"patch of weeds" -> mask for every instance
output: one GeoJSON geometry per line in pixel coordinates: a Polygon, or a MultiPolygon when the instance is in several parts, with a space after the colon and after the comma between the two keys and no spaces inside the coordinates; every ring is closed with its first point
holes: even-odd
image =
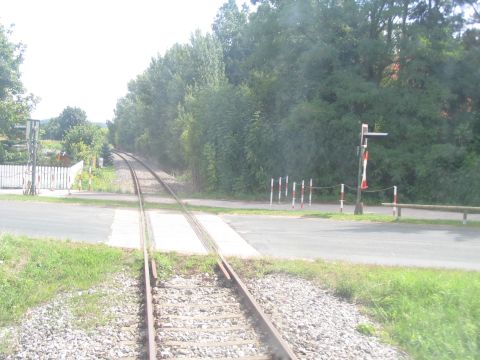
{"type": "Polygon", "coordinates": [[[217,264],[217,257],[210,255],[199,255],[183,256],[173,252],[167,253],[160,253],[156,252],[154,256],[157,267],[157,275],[160,280],[165,280],[171,277],[175,273],[180,273],[184,275],[188,275],[202,273],[206,273],[213,274],[217,264]]]}
{"type": "Polygon", "coordinates": [[[375,327],[371,324],[367,323],[361,323],[356,326],[356,331],[357,331],[362,334],[368,336],[374,336],[376,335],[376,331],[375,327]]]}
{"type": "Polygon", "coordinates": [[[8,329],[9,328],[1,329],[0,327],[0,358],[2,354],[3,356],[10,355],[15,351],[16,343],[15,336],[12,330],[8,329]]]}
{"type": "Polygon", "coordinates": [[[351,282],[347,281],[342,281],[335,287],[334,291],[334,295],[338,297],[342,298],[348,301],[352,301],[354,298],[355,292],[355,288],[353,284],[351,282]]]}
{"type": "Polygon", "coordinates": [[[106,294],[92,292],[88,292],[72,297],[69,301],[70,308],[75,318],[74,323],[79,329],[90,330],[95,329],[96,327],[105,325],[113,318],[104,311],[109,300],[106,294]]]}

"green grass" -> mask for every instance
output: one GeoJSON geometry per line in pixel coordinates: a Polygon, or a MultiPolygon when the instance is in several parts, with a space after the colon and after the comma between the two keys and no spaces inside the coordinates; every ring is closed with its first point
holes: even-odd
{"type": "MultiPolygon", "coordinates": [[[[396,343],[416,359],[443,359],[480,360],[480,272],[357,265],[340,262],[285,260],[270,260],[246,261],[233,259],[235,268],[245,276],[262,276],[269,273],[280,272],[296,275],[314,281],[323,287],[331,288],[336,295],[361,304],[365,312],[382,325],[385,339],[396,343]]],[[[371,326],[360,326],[357,330],[369,336],[377,332],[371,326]]]]}
{"type": "Polygon", "coordinates": [[[40,143],[43,149],[47,149],[60,151],[63,149],[63,145],[62,141],[56,140],[40,140],[40,143]]]}
{"type": "Polygon", "coordinates": [[[88,198],[84,198],[66,197],[62,198],[41,196],[32,196],[16,195],[10,194],[8,195],[0,195],[0,201],[16,201],[35,202],[54,203],[58,203],[73,204],[94,206],[113,207],[125,207],[134,208],[138,207],[138,203],[135,199],[134,201],[118,200],[94,199],[88,198]]]}
{"type": "Polygon", "coordinates": [[[70,299],[70,307],[74,316],[74,325],[81,329],[87,330],[91,330],[106,324],[111,320],[111,316],[107,315],[104,310],[109,301],[109,299],[106,294],[98,293],[84,293],[70,299]]]}
{"type": "Polygon", "coordinates": [[[165,253],[157,252],[153,254],[156,263],[158,279],[162,280],[166,280],[174,274],[181,274],[186,275],[202,273],[206,273],[213,274],[217,264],[217,260],[216,256],[210,255],[201,255],[183,256],[173,252],[165,253]]]}
{"type": "MultiPolygon", "coordinates": [[[[115,184],[116,175],[114,167],[105,167],[103,168],[98,168],[92,169],[92,191],[101,192],[111,192],[120,193],[121,191],[119,186],[115,184]]],[[[89,190],[89,172],[87,166],[82,173],[82,190],[89,190]]],[[[78,182],[75,183],[78,184],[78,182]]]]}
{"type": "Polygon", "coordinates": [[[118,271],[126,265],[134,266],[137,262],[134,253],[101,245],[94,245],[48,240],[42,240],[4,234],[0,236],[0,327],[14,322],[22,316],[27,309],[49,300],[58,293],[75,289],[86,289],[104,280],[108,274],[118,271]]]}

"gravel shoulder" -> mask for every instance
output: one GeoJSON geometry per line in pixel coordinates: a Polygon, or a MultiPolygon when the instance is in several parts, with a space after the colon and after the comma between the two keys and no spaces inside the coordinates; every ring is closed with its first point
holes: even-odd
{"type": "Polygon", "coordinates": [[[357,330],[359,326],[365,325],[378,327],[372,321],[362,314],[355,305],[342,300],[332,295],[329,291],[321,289],[310,282],[293,276],[282,274],[273,274],[260,278],[252,279],[247,282],[247,286],[267,314],[300,359],[308,360],[319,359],[363,359],[367,360],[374,359],[382,360],[387,359],[408,359],[407,355],[392,346],[382,343],[377,337],[364,335],[357,330]]]}
{"type": "Polygon", "coordinates": [[[0,358],[8,360],[28,359],[141,359],[145,356],[143,347],[142,301],[139,281],[125,271],[114,275],[104,283],[87,290],[59,294],[51,301],[27,312],[20,324],[6,328],[0,329],[0,344],[4,344],[4,350],[10,348],[7,354],[0,354],[0,358]]]}

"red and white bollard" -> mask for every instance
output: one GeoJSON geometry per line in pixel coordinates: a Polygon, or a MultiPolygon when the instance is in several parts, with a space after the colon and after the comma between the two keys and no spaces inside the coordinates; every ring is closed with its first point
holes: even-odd
{"type": "MultiPolygon", "coordinates": [[[[393,187],[394,191],[393,204],[396,205],[397,205],[397,199],[398,201],[397,194],[397,186],[395,186],[393,187]]],[[[397,208],[395,205],[393,208],[393,216],[395,217],[397,213],[397,208]]]]}
{"type": "Polygon", "coordinates": [[[273,199],[273,194],[274,180],[275,179],[271,178],[271,186],[270,201],[270,207],[272,207],[273,199]]]}
{"type": "Polygon", "coordinates": [[[285,189],[285,197],[287,200],[288,196],[288,180],[289,178],[287,174],[286,178],[285,189]]]}
{"type": "Polygon", "coordinates": [[[341,184],[340,195],[340,213],[343,213],[344,203],[344,184],[341,184]]]}
{"type": "Polygon", "coordinates": [[[282,177],[279,177],[279,181],[278,196],[278,201],[279,205],[281,203],[281,199],[282,185],[282,177]]]}
{"type": "Polygon", "coordinates": [[[296,182],[293,182],[292,193],[292,208],[295,208],[295,204],[296,188],[296,182]]]}
{"type": "Polygon", "coordinates": [[[310,179],[310,184],[309,189],[310,187],[309,200],[309,205],[311,208],[312,202],[312,197],[313,183],[313,179],[310,179]]]}
{"type": "Polygon", "coordinates": [[[306,181],[302,180],[301,187],[301,206],[302,210],[304,206],[304,196],[305,182],[306,181]]]}

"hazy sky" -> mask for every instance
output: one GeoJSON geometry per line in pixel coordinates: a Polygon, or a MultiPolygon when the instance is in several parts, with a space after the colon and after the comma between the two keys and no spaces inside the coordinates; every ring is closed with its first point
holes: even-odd
{"type": "MultiPolygon", "coordinates": [[[[66,106],[77,106],[86,111],[89,121],[104,121],[112,118],[117,99],[127,94],[127,82],[146,69],[152,57],[163,53],[176,42],[186,43],[195,29],[200,29],[204,32],[209,31],[218,9],[226,0],[62,0],[1,0],[0,11],[0,22],[6,27],[15,23],[11,40],[24,43],[26,47],[24,63],[21,67],[22,81],[27,90],[42,99],[32,114],[33,119],[44,119],[57,116],[66,106]]],[[[236,1],[239,5],[245,1],[236,1]]]]}

